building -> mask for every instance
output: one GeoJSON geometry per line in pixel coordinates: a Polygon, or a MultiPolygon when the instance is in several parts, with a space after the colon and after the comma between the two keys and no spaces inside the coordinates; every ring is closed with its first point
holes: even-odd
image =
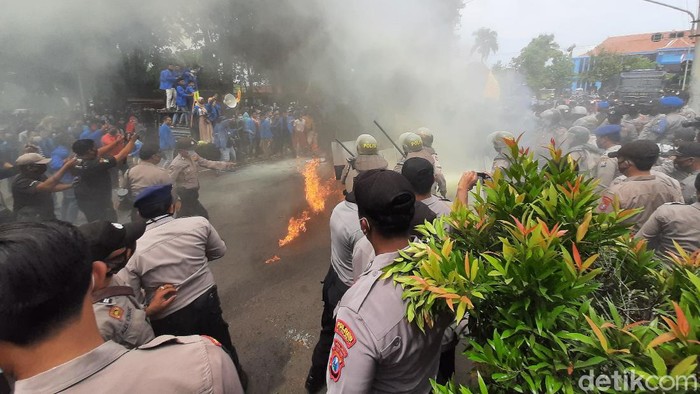
{"type": "Polygon", "coordinates": [[[593,49],[580,56],[573,57],[574,69],[576,79],[572,85],[573,89],[581,88],[586,89],[591,88],[579,76],[590,70],[592,57],[602,52],[615,53],[625,56],[641,56],[656,62],[658,69],[673,73],[683,72],[687,61],[692,61],[694,57],[694,51],[695,39],[690,30],[684,31],[659,32],[609,37],[593,49]]]}

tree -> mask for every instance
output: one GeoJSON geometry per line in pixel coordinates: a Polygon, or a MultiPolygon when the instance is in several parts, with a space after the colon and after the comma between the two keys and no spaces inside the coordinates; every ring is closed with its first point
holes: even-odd
{"type": "Polygon", "coordinates": [[[563,89],[570,84],[573,76],[573,64],[570,58],[561,50],[559,46],[554,40],[554,35],[542,34],[535,38],[524,48],[523,48],[518,56],[512,59],[512,66],[525,76],[527,84],[531,89],[536,90],[547,88],[563,89]]]}
{"type": "Polygon", "coordinates": [[[498,39],[498,35],[496,31],[486,28],[481,28],[472,33],[475,38],[475,42],[472,48],[471,53],[477,52],[480,54],[482,62],[485,62],[491,53],[496,53],[499,48],[497,40],[498,39]]]}
{"type": "Polygon", "coordinates": [[[603,89],[615,84],[621,72],[642,69],[656,69],[656,63],[642,56],[624,56],[620,54],[612,52],[601,51],[596,55],[592,56],[591,61],[591,68],[586,75],[586,79],[590,82],[601,82],[603,89]]]}

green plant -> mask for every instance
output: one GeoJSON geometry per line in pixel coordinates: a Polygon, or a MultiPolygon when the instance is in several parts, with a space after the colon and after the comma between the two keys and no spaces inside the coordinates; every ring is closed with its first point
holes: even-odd
{"type": "MultiPolygon", "coordinates": [[[[472,195],[474,203],[471,209],[456,203],[451,215],[418,227],[424,238],[411,244],[392,265],[385,268],[385,275],[403,286],[404,298],[408,301],[407,318],[423,329],[431,327],[446,313],[451,313],[458,322],[467,312],[471,314],[469,342],[466,356],[474,362],[479,378],[473,385],[481,392],[509,393],[516,392],[575,392],[577,379],[590,370],[599,373],[632,370],[649,374],[660,371],[660,358],[666,366],[677,366],[685,372],[695,365],[693,337],[674,327],[663,317],[668,333],[653,315],[678,311],[674,304],[669,304],[666,291],[669,276],[643,242],[632,238],[625,220],[637,211],[615,208],[612,214],[596,212],[599,197],[594,191],[597,182],[579,175],[574,165],[553,143],[549,148],[549,157],[541,166],[529,150],[520,148],[517,141],[509,140],[511,167],[498,172],[472,195]],[[684,352],[678,354],[673,347],[685,344],[684,352]],[[669,332],[680,333],[671,339],[669,332]]],[[[435,391],[469,393],[471,388],[435,385],[435,391]]],[[[680,302],[686,316],[700,316],[699,310],[680,302]]]]}

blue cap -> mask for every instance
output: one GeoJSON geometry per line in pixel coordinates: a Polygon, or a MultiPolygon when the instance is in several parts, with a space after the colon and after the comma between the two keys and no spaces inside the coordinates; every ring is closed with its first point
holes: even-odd
{"type": "Polygon", "coordinates": [[[597,108],[600,109],[609,109],[610,105],[608,101],[601,101],[597,103],[597,108]]]}
{"type": "Polygon", "coordinates": [[[679,97],[675,96],[664,96],[659,99],[659,104],[663,106],[664,107],[674,108],[678,108],[683,107],[685,103],[684,100],[679,97]]]}
{"type": "Polygon", "coordinates": [[[601,136],[605,136],[613,134],[620,134],[621,130],[621,125],[609,124],[600,127],[595,130],[595,135],[600,137],[601,136]]]}
{"type": "Polygon", "coordinates": [[[144,206],[163,202],[172,201],[172,184],[166,184],[162,185],[156,185],[145,188],[138,194],[134,201],[134,207],[139,208],[140,206],[144,206]]]}

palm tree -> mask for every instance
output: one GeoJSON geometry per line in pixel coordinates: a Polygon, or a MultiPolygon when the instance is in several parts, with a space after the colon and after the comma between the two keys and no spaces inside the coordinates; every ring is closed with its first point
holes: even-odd
{"type": "Polygon", "coordinates": [[[486,28],[481,28],[472,33],[475,38],[475,43],[471,51],[472,53],[477,52],[480,54],[482,62],[485,62],[491,53],[496,53],[499,48],[497,40],[498,39],[498,35],[496,31],[486,28]]]}

